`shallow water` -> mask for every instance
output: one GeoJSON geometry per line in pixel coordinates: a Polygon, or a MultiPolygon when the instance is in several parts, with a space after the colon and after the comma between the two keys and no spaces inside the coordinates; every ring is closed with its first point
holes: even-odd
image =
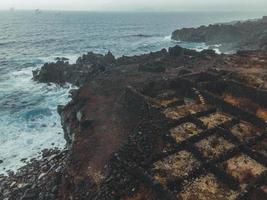
{"type": "Polygon", "coordinates": [[[59,117],[56,110],[58,104],[66,104],[68,100],[68,91],[72,88],[69,84],[63,88],[53,85],[39,84],[32,81],[32,70],[41,66],[44,62],[51,61],[58,56],[70,57],[70,62],[74,62],[78,56],[89,51],[104,53],[110,50],[117,56],[139,54],[157,50],[178,44],[188,48],[200,50],[208,47],[204,44],[182,43],[171,40],[170,35],[173,30],[183,27],[189,27],[218,22],[233,21],[231,20],[261,17],[262,13],[244,13],[240,12],[230,13],[190,13],[186,12],[176,13],[101,13],[79,12],[43,12],[39,14],[29,11],[17,11],[13,12],[1,11],[0,16],[0,160],[4,160],[0,167],[0,173],[10,170],[15,170],[22,166],[21,158],[37,157],[41,149],[55,147],[63,148],[65,143],[59,117]]]}

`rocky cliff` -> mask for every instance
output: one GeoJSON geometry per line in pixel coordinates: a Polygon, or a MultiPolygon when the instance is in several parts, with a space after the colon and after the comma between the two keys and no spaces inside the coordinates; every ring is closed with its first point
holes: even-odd
{"type": "Polygon", "coordinates": [[[267,49],[267,20],[265,16],[261,19],[248,21],[236,22],[225,24],[216,24],[207,26],[203,26],[196,28],[185,28],[177,30],[172,33],[172,39],[181,41],[192,42],[204,42],[209,45],[221,45],[220,47],[221,51],[226,52],[236,50],[250,50],[267,49]]]}
{"type": "MultiPolygon", "coordinates": [[[[241,198],[245,195],[257,195],[253,199],[265,198],[263,185],[265,158],[260,156],[263,150],[256,149],[259,157],[255,156],[256,161],[252,161],[246,157],[235,157],[233,163],[245,162],[247,168],[238,167],[231,163],[222,165],[228,171],[239,178],[246,177],[240,181],[247,181],[259,190],[255,192],[253,187],[246,187],[215,167],[220,162],[226,161],[241,152],[254,156],[252,152],[247,149],[247,143],[240,144],[234,136],[228,137],[223,134],[226,129],[220,124],[217,128],[216,123],[225,122],[227,126],[237,124],[241,119],[248,121],[261,129],[265,126],[266,112],[265,91],[267,87],[266,75],[267,51],[241,51],[232,55],[217,55],[213,50],[205,50],[201,52],[185,49],[177,46],[152,53],[129,57],[125,56],[115,59],[111,53],[104,55],[89,53],[80,57],[74,65],[61,61],[46,64],[39,70],[33,72],[35,80],[40,82],[62,84],[69,82],[78,86],[78,90],[71,91],[72,102],[58,107],[67,143],[66,151],[57,153],[53,152],[47,155],[41,161],[35,161],[22,169],[17,175],[12,174],[8,177],[0,177],[2,184],[0,195],[0,199],[54,199],[135,200],[145,199],[149,200],[176,199],[220,199],[225,196],[229,199],[241,198]],[[220,133],[234,144],[230,145],[221,138],[217,141],[206,142],[204,146],[199,143],[199,150],[194,145],[214,133],[220,133]],[[220,157],[209,160],[202,157],[202,151],[208,156],[219,155],[221,151],[227,151],[220,157]],[[241,170],[242,175],[236,175],[236,168],[241,170]],[[176,135],[174,140],[175,131],[182,131],[180,135],[176,135]],[[225,116],[221,112],[229,113],[232,117],[225,116]],[[261,177],[253,180],[257,173],[261,177]],[[208,147],[211,142],[211,149],[203,150],[208,147]],[[202,187],[208,188],[203,192],[202,187]],[[235,144],[237,148],[231,149],[235,144]],[[184,128],[189,129],[184,133],[184,128]],[[215,128],[209,128],[215,124],[215,128]],[[226,121],[232,119],[231,123],[226,121]]],[[[253,142],[263,141],[259,130],[253,142]]],[[[250,128],[245,128],[247,135],[250,128]]]]}
{"type": "Polygon", "coordinates": [[[62,176],[58,198],[65,199],[160,199],[172,199],[171,194],[160,187],[158,193],[151,189],[158,186],[145,185],[148,180],[143,181],[138,167],[147,168],[147,163],[155,158],[158,154],[160,142],[158,133],[163,132],[169,122],[164,124],[161,114],[157,114],[156,107],[164,102],[155,100],[156,91],[161,91],[167,98],[169,90],[165,88],[169,83],[171,87],[177,87],[181,84],[176,82],[177,78],[205,71],[213,72],[220,77],[226,77],[257,88],[266,88],[266,71],[263,67],[266,63],[267,53],[263,51],[245,52],[239,52],[233,55],[217,55],[211,50],[206,50],[199,53],[195,51],[186,49],[177,46],[170,49],[139,56],[114,58],[111,53],[105,56],[90,53],[79,58],[74,66],[66,63],[52,63],[44,65],[40,71],[34,73],[34,78],[39,81],[60,83],[69,82],[76,84],[81,87],[72,93],[72,100],[68,105],[59,107],[59,112],[61,116],[66,139],[68,143],[68,156],[62,176]],[[59,74],[56,78],[51,79],[55,74],[59,74]],[[163,121],[157,125],[158,120],[163,121]],[[252,70],[251,66],[257,67],[252,70]],[[140,182],[135,175],[139,176],[140,182]]]}

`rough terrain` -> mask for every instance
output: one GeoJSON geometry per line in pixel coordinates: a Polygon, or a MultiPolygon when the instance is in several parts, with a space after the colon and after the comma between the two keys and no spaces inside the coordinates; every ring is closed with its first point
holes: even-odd
{"type": "MultiPolygon", "coordinates": [[[[56,166],[51,172],[57,175],[46,176],[46,184],[56,178],[59,182],[53,182],[52,187],[46,186],[41,182],[32,191],[27,187],[18,189],[19,194],[10,189],[19,185],[10,181],[15,175],[1,178],[8,184],[2,187],[6,192],[3,198],[14,199],[97,199],[104,200],[121,199],[125,200],[164,199],[266,199],[267,186],[266,177],[267,162],[266,137],[267,105],[265,100],[267,96],[266,68],[267,64],[267,51],[241,51],[231,55],[217,55],[212,49],[198,52],[177,46],[141,56],[115,58],[110,52],[106,55],[89,53],[78,59],[76,64],[71,65],[62,60],[44,65],[41,69],[33,72],[35,81],[62,84],[68,82],[77,85],[80,89],[71,91],[72,101],[67,105],[57,107],[61,117],[67,143],[67,148],[62,157],[57,157],[56,166]]],[[[41,177],[39,172],[34,176],[30,170],[22,182],[26,184],[41,177]]],[[[43,163],[50,159],[44,158],[43,163]]]]}

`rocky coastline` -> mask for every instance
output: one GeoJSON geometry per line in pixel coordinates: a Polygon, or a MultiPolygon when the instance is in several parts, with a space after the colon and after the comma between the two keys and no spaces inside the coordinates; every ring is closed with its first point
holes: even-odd
{"type": "Polygon", "coordinates": [[[267,26],[267,18],[266,16],[260,19],[245,21],[241,21],[230,23],[217,24],[205,26],[203,26],[196,28],[185,28],[177,30],[172,33],[172,39],[180,41],[193,42],[203,42],[211,46],[214,45],[222,45],[218,48],[223,52],[230,52],[240,50],[267,50],[267,43],[266,45],[267,38],[267,32],[266,34],[267,26]]]}
{"type": "MultiPolygon", "coordinates": [[[[157,199],[173,199],[167,190],[160,188],[154,181],[152,187],[143,183],[151,181],[141,176],[140,168],[146,168],[148,164],[158,152],[158,147],[163,145],[156,139],[160,136],[155,133],[160,132],[169,124],[156,111],[153,91],[164,90],[160,88],[169,84],[178,84],[177,79],[199,73],[210,73],[225,80],[232,80],[258,90],[267,90],[267,55],[266,46],[257,43],[253,48],[249,45],[245,47],[240,40],[236,49],[259,49],[261,50],[239,51],[234,54],[217,54],[212,50],[204,50],[200,52],[190,50],[177,46],[159,51],[137,56],[115,58],[110,51],[105,55],[97,54],[90,52],[80,57],[75,64],[70,64],[63,58],[54,63],[47,63],[40,69],[33,72],[33,80],[45,83],[55,83],[61,85],[68,83],[76,85],[79,89],[70,91],[72,100],[66,105],[57,106],[60,115],[64,132],[64,136],[67,142],[66,150],[48,150],[43,152],[43,158],[39,160],[33,160],[15,174],[11,173],[7,176],[0,176],[0,199],[7,200],[17,200],[38,199],[43,200],[60,199],[64,200],[73,199],[111,200],[120,199],[126,200],[157,199]],[[151,187],[158,188],[158,192],[155,196],[155,191],[151,191],[151,187]],[[136,178],[136,176],[141,177],[141,181],[136,178]],[[148,93],[150,97],[143,95],[148,93]],[[152,102],[153,106],[146,102],[152,102]]],[[[212,43],[219,43],[216,38],[208,39],[201,37],[195,36],[195,29],[178,31],[173,34],[174,39],[182,39],[186,41],[192,41],[212,43]],[[187,38],[188,31],[193,34],[187,38]]],[[[203,28],[205,33],[207,29],[214,29],[213,25],[209,28],[203,28]]],[[[221,43],[225,42],[226,38],[219,41],[221,43]]],[[[262,23],[258,22],[257,26],[261,27],[262,23]]],[[[232,30],[228,36],[232,37],[232,30]]]]}
{"type": "Polygon", "coordinates": [[[0,199],[7,200],[27,199],[31,200],[36,199],[58,199],[58,196],[60,188],[59,188],[64,170],[65,161],[67,156],[67,150],[50,149],[46,149],[42,151],[42,159],[32,159],[28,162],[26,162],[24,167],[21,168],[15,173],[9,170],[8,175],[0,175],[0,199]]]}

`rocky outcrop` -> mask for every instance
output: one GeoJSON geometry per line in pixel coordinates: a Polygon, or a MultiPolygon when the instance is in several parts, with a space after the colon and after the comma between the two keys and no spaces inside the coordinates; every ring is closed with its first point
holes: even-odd
{"type": "Polygon", "coordinates": [[[219,47],[221,51],[226,52],[236,50],[266,50],[267,28],[267,24],[266,17],[262,17],[264,18],[258,20],[237,22],[225,24],[216,24],[207,26],[203,26],[196,28],[185,28],[177,30],[172,33],[172,39],[181,41],[192,42],[203,42],[209,45],[222,45],[219,47]]]}
{"type": "Polygon", "coordinates": [[[90,51],[89,53],[78,58],[75,64],[70,64],[64,59],[57,59],[57,62],[47,63],[43,66],[41,70],[37,70],[33,71],[33,79],[40,82],[51,83],[63,84],[67,82],[79,86],[86,80],[88,74],[92,75],[102,71],[111,66],[115,62],[115,58],[110,51],[105,55],[96,54],[90,51]]]}

